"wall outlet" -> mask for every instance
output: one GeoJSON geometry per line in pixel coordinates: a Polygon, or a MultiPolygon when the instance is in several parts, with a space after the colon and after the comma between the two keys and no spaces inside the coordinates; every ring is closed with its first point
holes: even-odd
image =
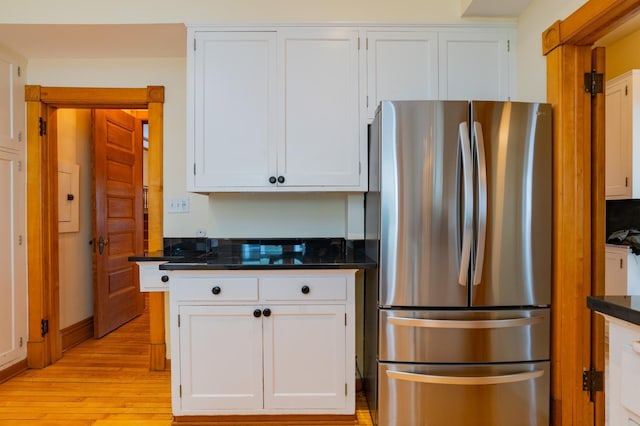
{"type": "Polygon", "coordinates": [[[168,198],[168,204],[167,213],[189,213],[189,198],[168,198]]]}

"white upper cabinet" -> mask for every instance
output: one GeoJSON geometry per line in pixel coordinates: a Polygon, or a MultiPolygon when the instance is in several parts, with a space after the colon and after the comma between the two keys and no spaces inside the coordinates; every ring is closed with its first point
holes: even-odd
{"type": "Polygon", "coordinates": [[[413,100],[438,99],[438,33],[434,31],[414,30],[399,30],[367,31],[366,37],[367,57],[367,117],[370,122],[373,118],[377,107],[382,100],[413,100]]]}
{"type": "Polygon", "coordinates": [[[366,163],[366,141],[361,141],[359,121],[359,64],[358,31],[352,28],[288,28],[269,31],[190,31],[189,43],[194,43],[188,58],[188,101],[191,133],[188,133],[188,190],[223,192],[228,191],[362,191],[366,189],[366,163]]]}
{"type": "Polygon", "coordinates": [[[360,142],[358,83],[359,79],[359,64],[358,31],[347,28],[323,28],[319,29],[286,29],[278,32],[281,70],[279,74],[282,91],[280,111],[284,112],[283,135],[279,139],[276,184],[282,187],[312,188],[334,190],[357,190],[366,188],[361,187],[361,176],[366,144],[360,142]]]}
{"type": "Polygon", "coordinates": [[[186,128],[193,133],[188,136],[189,151],[188,162],[189,190],[198,190],[271,186],[267,179],[276,173],[277,127],[276,91],[277,87],[276,32],[205,32],[194,34],[195,55],[189,55],[192,76],[188,79],[190,100],[187,106],[192,109],[188,115],[192,120],[186,128]]]}
{"type": "Polygon", "coordinates": [[[483,29],[479,30],[462,30],[440,31],[439,36],[439,98],[446,100],[509,100],[511,79],[510,74],[510,41],[511,31],[499,29],[483,29]]]}
{"type": "Polygon", "coordinates": [[[635,124],[640,123],[640,108],[637,104],[640,99],[640,70],[633,70],[607,81],[605,91],[605,195],[607,199],[619,199],[640,198],[640,174],[632,166],[640,161],[640,126],[635,124]]]}
{"type": "Polygon", "coordinates": [[[381,100],[456,99],[508,100],[513,82],[510,42],[515,30],[507,25],[451,26],[382,25],[371,27],[296,24],[258,27],[194,26],[188,28],[187,81],[187,190],[199,192],[243,192],[320,191],[367,192],[367,126],[381,100]]]}

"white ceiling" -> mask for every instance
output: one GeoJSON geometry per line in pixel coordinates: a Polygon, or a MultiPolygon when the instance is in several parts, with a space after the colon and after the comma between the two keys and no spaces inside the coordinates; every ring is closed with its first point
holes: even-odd
{"type": "Polygon", "coordinates": [[[461,0],[461,9],[463,17],[517,17],[523,12],[532,0],[461,0]]]}
{"type": "Polygon", "coordinates": [[[186,57],[186,27],[181,24],[120,24],[116,25],[24,24],[0,24],[0,43],[15,51],[28,59],[37,58],[107,58],[146,57],[186,57]]]}

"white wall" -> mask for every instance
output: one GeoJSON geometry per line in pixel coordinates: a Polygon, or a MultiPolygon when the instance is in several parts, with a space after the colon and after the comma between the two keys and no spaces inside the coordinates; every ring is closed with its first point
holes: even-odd
{"type": "Polygon", "coordinates": [[[59,109],[58,114],[58,160],[65,163],[76,164],[80,165],[80,192],[77,196],[80,206],[79,220],[80,224],[79,232],[59,233],[60,321],[60,329],[68,327],[93,315],[92,260],[92,249],[88,243],[91,239],[92,231],[91,216],[91,141],[90,110],[59,109]]]}
{"type": "Polygon", "coordinates": [[[542,52],[542,33],[556,21],[564,19],[584,4],[587,0],[532,0],[530,5],[521,15],[518,21],[516,72],[516,90],[515,99],[526,101],[542,102],[546,101],[546,60],[542,52]]]}

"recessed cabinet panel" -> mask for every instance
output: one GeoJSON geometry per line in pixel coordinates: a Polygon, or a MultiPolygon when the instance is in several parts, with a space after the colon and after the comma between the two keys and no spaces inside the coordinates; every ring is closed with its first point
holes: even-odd
{"type": "Polygon", "coordinates": [[[509,41],[507,32],[488,31],[458,32],[439,32],[439,98],[445,100],[508,100],[510,80],[509,69],[509,41]]]}
{"type": "Polygon", "coordinates": [[[265,375],[264,379],[265,395],[265,407],[276,409],[311,409],[322,408],[329,409],[344,408],[346,403],[345,394],[345,344],[346,330],[344,305],[314,305],[296,306],[276,305],[271,308],[273,314],[264,320],[264,351],[265,375]],[[317,338],[309,339],[309,335],[317,338]]]}
{"type": "Polygon", "coordinates": [[[262,346],[261,342],[262,328],[261,320],[252,315],[253,308],[249,306],[217,306],[213,307],[193,306],[181,306],[180,311],[180,345],[183,355],[180,362],[182,393],[182,410],[222,410],[257,409],[262,407],[262,346]]]}
{"type": "Polygon", "coordinates": [[[301,31],[290,30],[279,32],[282,69],[279,74],[283,88],[284,132],[278,158],[278,174],[285,178],[284,185],[308,187],[357,187],[360,182],[360,165],[358,81],[358,34],[357,30],[337,29],[324,29],[316,31],[307,30],[301,31]]]}
{"type": "Polygon", "coordinates": [[[368,122],[373,119],[377,107],[382,100],[421,100],[438,98],[438,36],[436,31],[367,31],[367,63],[368,97],[367,106],[368,122]]]}
{"type": "Polygon", "coordinates": [[[276,144],[276,32],[197,32],[195,38],[195,54],[193,60],[193,123],[186,127],[193,127],[193,138],[189,138],[189,142],[194,144],[192,172],[193,182],[190,189],[213,187],[250,187],[269,186],[268,177],[275,174],[276,144]]]}

